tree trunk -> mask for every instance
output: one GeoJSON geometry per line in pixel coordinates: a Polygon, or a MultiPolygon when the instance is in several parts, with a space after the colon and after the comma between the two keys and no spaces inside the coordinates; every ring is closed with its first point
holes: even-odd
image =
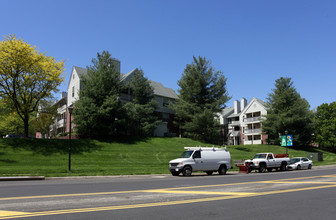
{"type": "Polygon", "coordinates": [[[26,115],[24,118],[24,137],[27,138],[28,138],[29,132],[29,116],[26,115]]]}

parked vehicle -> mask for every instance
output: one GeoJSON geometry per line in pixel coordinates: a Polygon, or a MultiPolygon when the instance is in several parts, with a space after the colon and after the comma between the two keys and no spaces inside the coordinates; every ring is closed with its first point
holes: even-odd
{"type": "Polygon", "coordinates": [[[17,134],[8,134],[3,137],[4,138],[21,138],[24,136],[17,134]]]}
{"type": "Polygon", "coordinates": [[[221,175],[225,175],[228,169],[232,169],[231,162],[231,157],[229,152],[226,148],[202,147],[185,147],[186,151],[184,151],[180,157],[169,162],[169,169],[173,176],[178,176],[181,172],[185,176],[191,176],[192,172],[199,171],[205,171],[208,175],[212,175],[213,172],[217,172],[221,175]]]}
{"type": "Polygon", "coordinates": [[[253,159],[249,160],[245,160],[245,161],[244,165],[248,167],[248,171],[250,172],[255,169],[262,173],[267,171],[271,173],[272,169],[276,169],[280,168],[281,171],[285,171],[287,167],[287,163],[288,165],[290,160],[288,154],[278,154],[274,155],[273,153],[259,153],[255,155],[253,159]]]}
{"type": "Polygon", "coordinates": [[[303,157],[296,157],[291,159],[289,165],[287,165],[287,169],[290,170],[294,170],[307,169],[311,169],[313,165],[313,162],[307,158],[303,157]]]}

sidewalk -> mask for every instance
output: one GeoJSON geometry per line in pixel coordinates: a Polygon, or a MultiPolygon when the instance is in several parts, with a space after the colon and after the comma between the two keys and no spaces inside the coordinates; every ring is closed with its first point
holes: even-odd
{"type": "MultiPolygon", "coordinates": [[[[124,175],[104,176],[77,176],[57,177],[49,177],[45,178],[44,176],[22,176],[4,177],[0,177],[0,182],[3,181],[19,181],[38,180],[47,180],[66,179],[82,179],[101,178],[119,178],[123,177],[130,178],[139,176],[143,177],[145,176],[159,178],[166,176],[171,176],[171,174],[149,174],[147,175],[124,175]]],[[[336,165],[326,165],[324,166],[314,166],[313,169],[314,170],[329,169],[336,168],[336,165]]],[[[238,171],[229,171],[226,173],[230,174],[239,173],[238,171]]],[[[208,176],[205,173],[204,176],[208,176]]]]}
{"type": "Polygon", "coordinates": [[[45,177],[43,176],[15,176],[11,177],[0,177],[0,181],[17,181],[32,180],[45,180],[45,177]]]}

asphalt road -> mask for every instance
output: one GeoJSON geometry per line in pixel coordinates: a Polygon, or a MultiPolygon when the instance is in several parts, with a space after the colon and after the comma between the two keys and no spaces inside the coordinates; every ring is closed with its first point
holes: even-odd
{"type": "Polygon", "coordinates": [[[110,177],[49,179],[41,181],[0,182],[0,219],[147,219],[262,219],[336,219],[336,166],[329,167],[315,167],[311,170],[263,173],[263,174],[256,173],[244,174],[230,173],[224,176],[217,175],[207,176],[203,174],[195,174],[190,177],[175,177],[168,175],[161,175],[110,177]]]}

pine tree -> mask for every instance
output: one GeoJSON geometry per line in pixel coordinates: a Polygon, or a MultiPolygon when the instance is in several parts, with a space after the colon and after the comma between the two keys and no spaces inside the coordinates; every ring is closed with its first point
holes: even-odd
{"type": "Polygon", "coordinates": [[[92,66],[87,67],[87,75],[82,76],[81,85],[81,89],[79,95],[79,100],[75,103],[74,114],[74,121],[76,125],[76,131],[81,135],[92,137],[105,137],[115,135],[119,129],[122,120],[118,120],[123,111],[121,103],[119,99],[120,95],[120,73],[115,68],[114,62],[109,52],[103,50],[102,54],[98,53],[96,58],[92,60],[92,66]]]}
{"type": "Polygon", "coordinates": [[[154,99],[154,89],[152,88],[148,79],[144,77],[144,73],[141,69],[139,70],[137,69],[130,82],[124,86],[131,88],[130,89],[133,96],[132,101],[124,104],[124,108],[127,115],[127,123],[126,127],[129,134],[144,136],[152,135],[153,131],[157,126],[159,122],[155,116],[154,112],[157,107],[157,103],[154,99]]]}
{"type": "Polygon", "coordinates": [[[180,128],[184,136],[190,137],[195,139],[207,141],[214,143],[216,143],[218,139],[220,131],[219,121],[217,115],[225,105],[225,104],[230,98],[228,95],[226,88],[226,79],[222,72],[215,70],[205,58],[201,57],[193,57],[193,63],[187,65],[181,78],[178,82],[180,88],[179,91],[178,100],[169,106],[176,112],[176,121],[180,128]]]}
{"type": "Polygon", "coordinates": [[[273,144],[280,144],[280,139],[279,135],[284,135],[287,133],[293,135],[293,143],[296,145],[302,145],[309,144],[312,139],[313,128],[312,121],[313,116],[312,111],[309,110],[310,106],[306,99],[302,98],[293,85],[291,78],[282,78],[277,79],[275,85],[275,89],[273,89],[273,93],[270,93],[267,98],[268,102],[268,108],[266,118],[263,124],[263,130],[268,136],[268,143],[273,144]]]}
{"type": "Polygon", "coordinates": [[[325,103],[317,107],[314,118],[315,129],[314,131],[315,137],[315,141],[319,144],[321,145],[335,147],[336,145],[336,102],[333,102],[329,104],[325,103]]]}

